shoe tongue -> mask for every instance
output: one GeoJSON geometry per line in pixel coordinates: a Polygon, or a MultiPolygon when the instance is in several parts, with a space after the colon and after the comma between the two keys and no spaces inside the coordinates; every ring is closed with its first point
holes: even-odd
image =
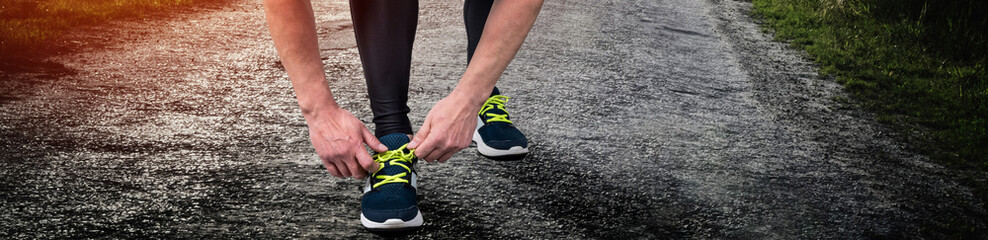
{"type": "Polygon", "coordinates": [[[500,92],[498,88],[497,90],[496,86],[492,91],[491,95],[489,96],[500,95],[500,92]]]}
{"type": "Polygon", "coordinates": [[[406,134],[402,133],[392,133],[379,138],[379,141],[388,147],[389,150],[395,150],[406,144],[410,142],[410,140],[406,134]]]}

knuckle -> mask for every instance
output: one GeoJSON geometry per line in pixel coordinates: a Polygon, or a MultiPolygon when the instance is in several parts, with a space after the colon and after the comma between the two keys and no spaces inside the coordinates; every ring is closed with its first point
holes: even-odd
{"type": "Polygon", "coordinates": [[[455,141],[457,142],[453,142],[449,143],[449,149],[454,150],[458,150],[462,149],[466,147],[462,142],[463,141],[455,141]]]}
{"type": "Polygon", "coordinates": [[[465,148],[469,146],[467,142],[460,140],[461,141],[456,141],[454,145],[455,149],[459,150],[465,148]]]}
{"type": "Polygon", "coordinates": [[[346,156],[345,152],[341,151],[334,151],[328,154],[329,158],[334,160],[335,161],[339,161],[340,158],[344,158],[346,156]]]}

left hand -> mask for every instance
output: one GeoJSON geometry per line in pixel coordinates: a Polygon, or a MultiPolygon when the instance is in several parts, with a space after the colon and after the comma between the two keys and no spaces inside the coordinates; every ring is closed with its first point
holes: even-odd
{"type": "Polygon", "coordinates": [[[472,104],[475,100],[465,95],[453,93],[436,103],[426,117],[423,125],[408,145],[409,149],[414,149],[417,157],[428,162],[444,162],[457,152],[469,146],[477,124],[477,113],[479,109],[479,104],[472,104]]]}

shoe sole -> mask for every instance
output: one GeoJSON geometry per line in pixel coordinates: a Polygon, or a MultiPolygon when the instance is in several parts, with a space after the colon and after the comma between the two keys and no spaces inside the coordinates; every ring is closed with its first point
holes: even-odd
{"type": "Polygon", "coordinates": [[[404,221],[400,219],[389,219],[383,222],[375,222],[368,219],[361,213],[361,223],[364,227],[370,231],[375,232],[397,232],[414,230],[422,226],[424,221],[420,210],[416,216],[412,219],[408,221],[404,221]]]}
{"type": "Polygon", "coordinates": [[[529,149],[521,146],[516,146],[506,150],[498,149],[489,146],[484,143],[482,138],[477,130],[484,124],[478,115],[478,124],[473,136],[472,140],[476,143],[478,152],[483,156],[491,159],[498,160],[518,160],[523,158],[529,153],[529,149]]]}

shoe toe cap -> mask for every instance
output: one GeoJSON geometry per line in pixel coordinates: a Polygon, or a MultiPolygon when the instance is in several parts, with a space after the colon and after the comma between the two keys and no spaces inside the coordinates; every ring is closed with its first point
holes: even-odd
{"type": "Polygon", "coordinates": [[[502,123],[491,123],[480,128],[478,131],[485,144],[490,147],[497,149],[509,149],[513,147],[519,146],[527,148],[527,138],[516,128],[510,124],[502,123]]]}
{"type": "Polygon", "coordinates": [[[400,209],[368,209],[366,208],[362,209],[362,213],[365,218],[372,221],[381,223],[386,221],[390,219],[400,219],[403,221],[410,221],[416,217],[419,211],[420,210],[415,205],[400,209]]]}
{"type": "Polygon", "coordinates": [[[405,220],[411,219],[418,212],[416,190],[408,184],[387,184],[364,194],[361,200],[361,208],[362,212],[368,219],[379,222],[389,219],[398,218],[405,220]],[[407,217],[410,213],[411,217],[407,217]]]}
{"type": "Polygon", "coordinates": [[[504,150],[510,149],[517,146],[520,146],[527,149],[527,140],[523,138],[522,139],[502,140],[496,140],[486,141],[485,144],[492,148],[504,150]]]}

